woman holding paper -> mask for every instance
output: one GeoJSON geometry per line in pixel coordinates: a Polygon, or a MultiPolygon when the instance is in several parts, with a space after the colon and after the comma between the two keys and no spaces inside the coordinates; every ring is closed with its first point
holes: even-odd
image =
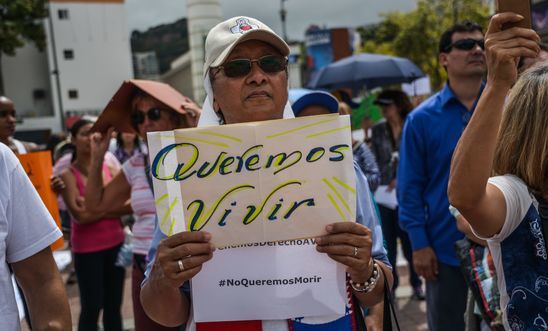
{"type": "MultiPolygon", "coordinates": [[[[209,32],[205,45],[205,87],[208,94],[199,125],[216,125],[268,120],[292,117],[292,111],[287,102],[288,95],[287,56],[290,52],[287,44],[268,27],[258,20],[247,17],[236,17],[220,23],[209,32]]],[[[344,315],[283,320],[204,323],[195,323],[191,311],[192,298],[188,290],[188,282],[201,271],[203,265],[212,259],[215,248],[210,242],[211,234],[202,231],[178,233],[168,238],[157,228],[149,256],[151,261],[147,268],[147,276],[141,292],[141,300],[147,314],[161,324],[173,326],[185,325],[187,330],[287,330],[305,327],[309,330],[324,330],[327,324],[336,323],[338,331],[362,330],[363,324],[359,319],[359,309],[349,302],[347,307],[354,307],[344,315]]],[[[327,235],[316,239],[316,250],[326,255],[345,266],[348,274],[347,288],[361,306],[372,306],[383,299],[385,276],[388,284],[393,283],[390,268],[383,246],[381,229],[370,201],[367,182],[355,164],[357,176],[357,222],[346,222],[334,223],[326,227],[327,235]]]]}
{"type": "Polygon", "coordinates": [[[493,16],[485,37],[488,71],[487,84],[474,113],[460,140],[453,157],[448,192],[450,202],[467,220],[478,237],[487,241],[496,269],[504,327],[508,330],[526,330],[545,329],[548,322],[547,304],[548,300],[548,256],[547,249],[548,227],[548,66],[546,62],[524,72],[519,79],[516,65],[520,57],[535,58],[539,51],[539,37],[533,30],[516,27],[503,30],[503,26],[523,20],[522,16],[512,13],[503,13],[493,16]]]}
{"type": "MultiPolygon", "coordinates": [[[[394,194],[394,201],[397,180],[396,175],[399,148],[403,126],[408,113],[412,111],[413,107],[408,97],[404,92],[396,90],[385,90],[378,95],[375,101],[376,105],[380,106],[384,120],[373,126],[371,145],[381,172],[381,185],[378,189],[394,194]]],[[[398,208],[384,205],[378,201],[384,238],[387,244],[388,257],[391,264],[395,266],[397,259],[397,239],[400,238],[404,255],[408,262],[410,283],[413,289],[413,298],[419,300],[425,300],[421,279],[415,271],[413,265],[411,245],[407,233],[400,228],[398,217],[398,208]]],[[[393,289],[394,293],[399,283],[397,268],[393,268],[394,285],[393,289]]]]}
{"type": "Polygon", "coordinates": [[[130,200],[135,220],[132,230],[133,234],[132,243],[133,248],[132,293],[135,327],[135,331],[162,330],[172,330],[152,321],[145,313],[140,303],[140,291],[146,265],[146,255],[149,250],[154,230],[156,213],[152,188],[146,170],[148,163],[146,152],[135,154],[123,164],[122,171],[103,187],[101,167],[105,154],[108,148],[112,129],[116,128],[120,134],[127,132],[137,133],[146,142],[147,132],[164,131],[195,126],[200,114],[200,108],[190,99],[177,92],[169,85],[153,81],[131,80],[123,83],[99,117],[92,131],[104,132],[103,134],[95,133],[92,138],[91,164],[85,203],[89,211],[98,212],[111,209],[130,200]]]}

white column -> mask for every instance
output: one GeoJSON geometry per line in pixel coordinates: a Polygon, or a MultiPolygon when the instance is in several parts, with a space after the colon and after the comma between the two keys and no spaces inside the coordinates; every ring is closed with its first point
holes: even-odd
{"type": "Polygon", "coordinates": [[[222,13],[220,1],[216,0],[187,0],[187,14],[188,20],[189,42],[191,58],[191,69],[192,75],[193,97],[194,101],[200,104],[204,101],[205,95],[205,91],[203,85],[204,44],[208,31],[222,20],[222,13]]]}

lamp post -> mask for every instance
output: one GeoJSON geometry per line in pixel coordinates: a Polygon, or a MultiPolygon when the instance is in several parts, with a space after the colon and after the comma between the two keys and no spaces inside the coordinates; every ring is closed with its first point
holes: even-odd
{"type": "Polygon", "coordinates": [[[285,9],[284,3],[288,0],[280,0],[280,6],[281,4],[280,11],[280,15],[282,26],[282,31],[283,37],[286,42],[288,41],[287,35],[286,24],[286,16],[287,12],[285,9]]]}

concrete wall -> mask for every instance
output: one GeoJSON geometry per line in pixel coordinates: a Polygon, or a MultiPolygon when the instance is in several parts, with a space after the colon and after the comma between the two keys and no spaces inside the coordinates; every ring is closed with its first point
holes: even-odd
{"type": "Polygon", "coordinates": [[[23,47],[16,50],[16,56],[2,56],[2,65],[3,79],[5,86],[5,95],[13,100],[17,113],[17,117],[36,117],[53,116],[54,112],[52,103],[53,99],[50,87],[47,56],[45,50],[41,52],[32,44],[28,44],[23,47]]]}
{"type": "Polygon", "coordinates": [[[58,60],[63,108],[65,112],[97,112],[101,111],[124,80],[131,79],[133,75],[129,36],[125,18],[125,11],[123,3],[113,3],[51,2],[50,6],[55,40],[55,52],[58,60]],[[59,19],[57,10],[68,10],[68,19],[59,19]],[[65,59],[64,50],[72,50],[74,59],[65,59]],[[77,98],[69,98],[69,90],[75,90],[79,93],[77,98]]]}

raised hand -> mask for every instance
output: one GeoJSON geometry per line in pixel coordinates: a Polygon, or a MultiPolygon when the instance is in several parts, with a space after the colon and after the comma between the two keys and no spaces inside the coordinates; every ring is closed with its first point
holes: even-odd
{"type": "Polygon", "coordinates": [[[107,131],[102,133],[98,132],[93,133],[90,138],[90,146],[91,150],[92,160],[102,160],[105,154],[108,149],[114,128],[110,127],[107,131]]]}
{"type": "Polygon", "coordinates": [[[537,56],[540,50],[539,44],[540,38],[536,32],[530,29],[515,27],[509,29],[503,30],[504,23],[518,22],[524,18],[522,16],[514,13],[507,12],[494,15],[491,20],[485,38],[485,43],[488,71],[488,84],[496,84],[510,87],[516,82],[518,75],[517,65],[520,57],[529,57],[533,58],[537,56]]]}
{"type": "Polygon", "coordinates": [[[181,107],[186,113],[184,114],[186,123],[188,127],[196,127],[201,113],[201,108],[194,102],[189,98],[185,96],[185,100],[182,104],[181,107]]]}

